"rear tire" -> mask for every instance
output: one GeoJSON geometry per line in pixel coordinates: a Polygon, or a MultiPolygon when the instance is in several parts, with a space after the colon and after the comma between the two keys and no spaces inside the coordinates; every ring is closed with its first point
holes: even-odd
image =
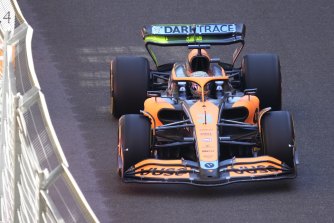
{"type": "Polygon", "coordinates": [[[110,82],[111,104],[111,110],[113,117],[118,118],[125,114],[138,114],[140,110],[143,110],[144,106],[144,102],[147,97],[147,93],[149,86],[149,81],[150,69],[148,60],[143,57],[139,57],[123,56],[121,57],[116,57],[112,62],[110,72],[110,82]]]}
{"type": "Polygon", "coordinates": [[[262,133],[263,151],[264,155],[268,155],[278,159],[285,163],[290,167],[293,168],[295,167],[294,156],[294,148],[291,146],[294,146],[294,128],[292,118],[289,112],[285,111],[275,111],[267,113],[263,116],[261,121],[262,133]]]}
{"type": "Polygon", "coordinates": [[[243,84],[245,89],[257,88],[256,96],[260,99],[260,109],[270,107],[274,110],[281,110],[282,106],[281,85],[281,77],[280,64],[279,57],[274,54],[251,54],[244,56],[242,63],[242,70],[243,84]]]}
{"type": "Polygon", "coordinates": [[[151,124],[148,118],[142,115],[136,114],[129,114],[121,117],[119,121],[119,137],[118,158],[119,172],[120,176],[123,176],[124,172],[137,163],[143,160],[148,158],[150,154],[151,136],[151,124]]]}

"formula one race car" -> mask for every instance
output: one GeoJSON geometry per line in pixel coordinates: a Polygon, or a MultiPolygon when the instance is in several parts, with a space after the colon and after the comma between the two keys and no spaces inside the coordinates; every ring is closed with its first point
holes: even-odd
{"type": "Polygon", "coordinates": [[[147,50],[156,66],[153,71],[147,58],[128,56],[116,57],[111,63],[110,77],[112,112],[114,117],[119,118],[118,171],[124,182],[151,183],[184,183],[203,186],[216,186],[236,182],[284,179],[296,177],[296,163],[297,165],[293,120],[289,112],[281,110],[281,75],[279,57],[274,54],[251,54],[243,56],[240,67],[236,67],[236,61],[244,45],[245,24],[226,24],[168,25],[152,25],[143,27],[142,34],[147,50]],[[224,50],[213,49],[222,46],[235,48],[231,62],[223,61],[219,58],[211,58],[208,52],[220,55],[224,50]]]}

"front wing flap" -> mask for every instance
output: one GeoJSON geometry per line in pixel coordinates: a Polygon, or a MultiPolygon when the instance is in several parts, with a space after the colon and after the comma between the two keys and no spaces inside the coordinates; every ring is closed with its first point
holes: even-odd
{"type": "Polygon", "coordinates": [[[213,178],[202,174],[198,163],[196,162],[185,160],[169,160],[147,159],[142,161],[125,171],[123,178],[123,182],[150,183],[179,183],[196,185],[201,186],[218,186],[237,182],[270,180],[287,179],[296,178],[296,170],[281,162],[281,161],[269,156],[259,156],[261,157],[247,158],[237,158],[221,161],[218,168],[219,174],[217,178],[213,178]]]}

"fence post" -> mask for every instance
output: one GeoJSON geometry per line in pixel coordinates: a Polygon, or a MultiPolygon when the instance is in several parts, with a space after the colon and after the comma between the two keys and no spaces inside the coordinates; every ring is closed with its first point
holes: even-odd
{"type": "MultiPolygon", "coordinates": [[[[4,153],[10,153],[10,143],[15,143],[14,140],[16,141],[11,133],[10,129],[15,126],[11,126],[15,121],[15,116],[13,110],[16,106],[15,104],[12,104],[13,94],[12,96],[11,87],[9,74],[8,41],[11,32],[8,31],[4,32],[3,51],[3,80],[4,84],[3,93],[3,118],[2,129],[3,127],[2,136],[2,148],[4,151],[4,153]],[[12,139],[14,141],[8,141],[12,139]]],[[[6,210],[12,214],[7,214],[7,216],[14,216],[14,223],[16,218],[16,213],[15,203],[17,204],[19,202],[15,202],[15,199],[20,198],[13,192],[14,200],[14,204],[12,206],[12,210],[6,210]]],[[[16,163],[15,151],[13,151],[11,159],[16,163]]],[[[10,193],[13,191],[4,191],[4,193],[10,193]]],[[[14,179],[16,176],[14,173],[14,179]]],[[[14,187],[16,187],[14,183],[14,187]]],[[[13,189],[14,192],[14,188],[13,189]]]]}
{"type": "MultiPolygon", "coordinates": [[[[0,112],[0,125],[1,123],[0,130],[0,172],[1,176],[0,182],[2,185],[4,184],[2,175],[5,171],[5,163],[4,165],[5,159],[5,145],[4,147],[5,138],[4,117],[5,117],[4,113],[5,95],[4,88],[3,90],[4,84],[4,54],[2,54],[1,69],[2,67],[0,79],[2,79],[2,82],[0,82],[1,86],[0,87],[0,101],[1,99],[0,107],[1,105],[0,112]]],[[[0,221],[4,221],[5,219],[4,212],[4,208],[5,202],[4,195],[5,191],[3,186],[0,186],[0,221]]],[[[2,39],[2,44],[0,41],[2,53],[4,53],[4,39],[2,39]]]]}
{"type": "Polygon", "coordinates": [[[11,101],[6,105],[11,107],[10,112],[7,116],[8,121],[11,120],[11,122],[7,122],[11,125],[10,128],[14,130],[10,133],[14,134],[8,137],[12,141],[13,145],[13,157],[12,157],[14,165],[14,169],[13,171],[14,175],[13,184],[14,188],[12,188],[14,192],[13,195],[14,197],[13,202],[13,212],[14,222],[19,222],[19,212],[21,205],[19,189],[20,180],[21,176],[20,159],[22,153],[20,140],[19,135],[18,115],[17,112],[20,98],[19,94],[14,96],[14,90],[16,93],[16,89],[12,89],[16,86],[11,83],[15,83],[15,77],[9,75],[9,69],[10,71],[9,64],[12,60],[10,52],[8,55],[8,47],[12,47],[9,43],[10,32],[5,32],[4,51],[4,75],[7,79],[6,88],[6,93],[8,93],[8,99],[11,101]]]}
{"type": "Polygon", "coordinates": [[[14,165],[14,212],[14,222],[19,222],[18,213],[21,205],[19,204],[21,203],[20,198],[19,188],[21,173],[19,158],[20,158],[22,153],[20,140],[19,137],[19,132],[17,120],[17,110],[19,102],[19,97],[15,95],[14,100],[14,111],[13,115],[14,117],[13,121],[14,137],[14,165]]]}

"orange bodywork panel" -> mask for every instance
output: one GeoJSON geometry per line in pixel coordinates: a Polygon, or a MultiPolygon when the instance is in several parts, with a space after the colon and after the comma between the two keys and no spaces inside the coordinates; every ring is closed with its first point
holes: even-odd
{"type": "Polygon", "coordinates": [[[251,124],[255,124],[255,120],[254,117],[259,109],[259,101],[258,97],[249,95],[246,95],[241,98],[236,102],[234,103],[232,107],[242,107],[240,106],[247,108],[248,112],[249,112],[248,116],[245,121],[247,123],[251,124]]]}
{"type": "Polygon", "coordinates": [[[262,157],[242,158],[237,158],[234,160],[234,164],[226,168],[228,169],[231,177],[252,177],[270,175],[275,174],[279,174],[283,172],[281,168],[283,168],[277,164],[281,164],[283,163],[279,160],[273,157],[269,156],[260,156],[262,157]],[[253,163],[258,162],[255,164],[244,164],[247,163],[253,163]],[[258,168],[262,168],[261,170],[257,170],[258,168]]]}
{"type": "Polygon", "coordinates": [[[218,161],[218,153],[219,155],[218,148],[219,148],[218,143],[218,130],[217,126],[219,109],[216,105],[208,101],[203,102],[197,102],[192,106],[190,108],[190,112],[193,122],[195,125],[195,129],[196,135],[197,149],[199,160],[206,162],[211,162],[218,161]]]}
{"type": "Polygon", "coordinates": [[[186,170],[190,171],[191,169],[190,167],[186,167],[182,166],[182,161],[180,160],[164,160],[152,159],[148,159],[140,162],[133,167],[137,168],[140,172],[135,174],[135,176],[139,177],[152,178],[160,178],[177,179],[184,178],[186,179],[190,177],[188,173],[182,172],[178,173],[178,171],[186,171],[186,170]],[[162,173],[162,171],[169,171],[171,172],[166,172],[162,173]]]}
{"type": "Polygon", "coordinates": [[[144,111],[148,112],[154,118],[156,127],[152,121],[152,128],[157,127],[162,125],[162,124],[158,117],[158,113],[161,109],[165,108],[170,109],[175,109],[172,105],[163,98],[158,97],[154,97],[152,98],[148,98],[144,103],[144,111]]]}
{"type": "Polygon", "coordinates": [[[151,159],[148,159],[144,160],[140,162],[135,165],[135,168],[146,165],[153,163],[157,165],[161,164],[178,165],[182,165],[182,160],[167,160],[151,159]]]}

